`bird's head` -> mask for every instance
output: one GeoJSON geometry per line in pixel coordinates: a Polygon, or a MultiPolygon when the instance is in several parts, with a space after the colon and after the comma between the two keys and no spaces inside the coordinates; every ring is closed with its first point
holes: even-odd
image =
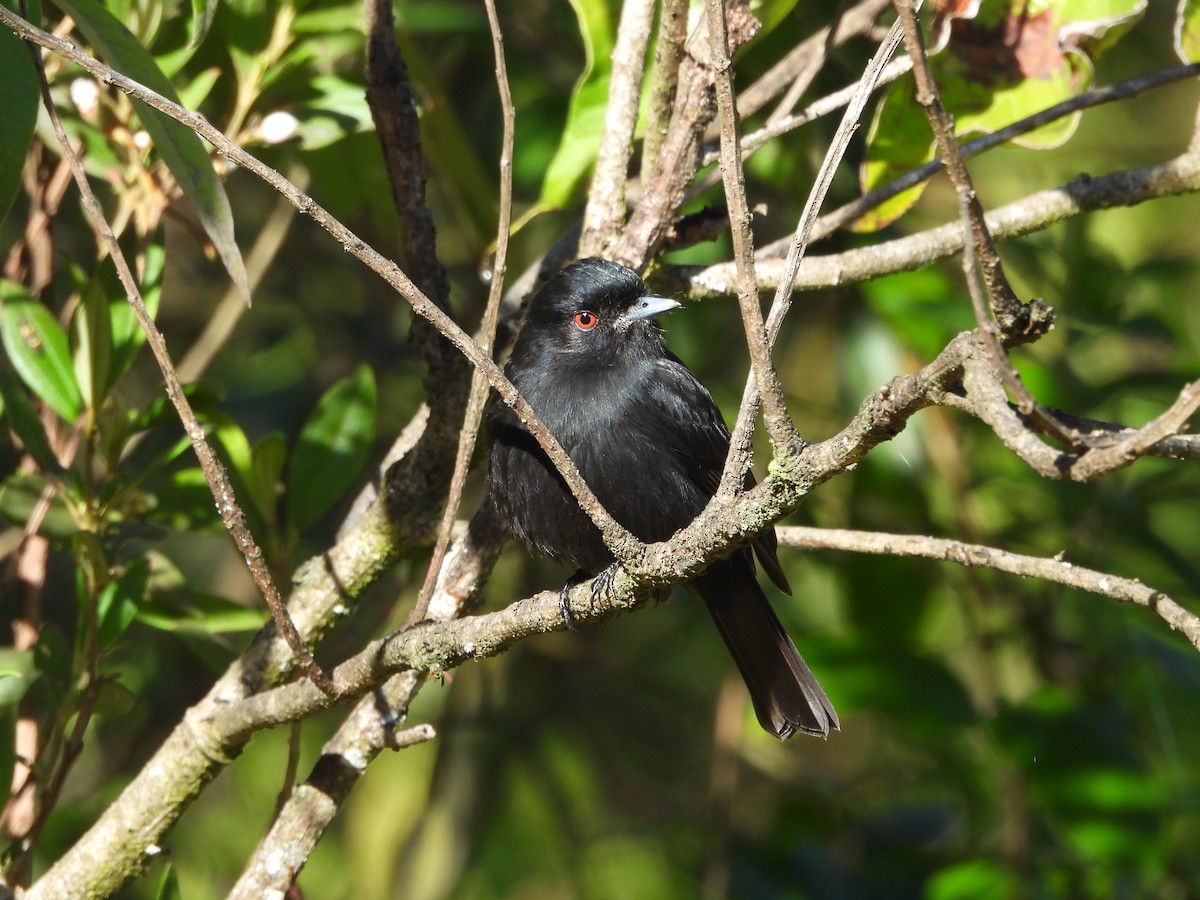
{"type": "Polygon", "coordinates": [[[542,350],[549,349],[557,356],[575,356],[611,362],[616,355],[637,353],[641,350],[662,352],[661,330],[655,319],[659,315],[679,307],[679,301],[649,295],[643,281],[634,271],[620,264],[596,257],[588,257],[567,266],[550,279],[532,298],[521,343],[536,341],[542,350]]]}

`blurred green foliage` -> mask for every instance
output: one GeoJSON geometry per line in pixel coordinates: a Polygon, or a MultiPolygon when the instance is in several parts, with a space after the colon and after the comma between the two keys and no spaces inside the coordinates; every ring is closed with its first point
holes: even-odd
{"type": "MultiPolygon", "coordinates": [[[[842,734],[780,745],[759,732],[718,639],[688,595],[592,631],[529,640],[502,657],[459,669],[422,693],[410,719],[437,723],[437,741],[377,760],[299,879],[308,898],[693,897],[1183,897],[1200,895],[1200,657],[1150,612],[1044,583],[924,561],[783,551],[795,598],[776,605],[842,715],[842,734]]],[[[0,448],[0,514],[19,527],[54,481],[41,531],[54,539],[37,653],[0,655],[0,785],[10,767],[15,703],[36,703],[48,735],[62,737],[78,709],[83,635],[97,636],[107,696],[35,853],[38,871],[61,854],[109,802],[264,617],[137,333],[73,200],[55,216],[55,278],[36,299],[16,281],[0,285],[8,363],[0,372],[7,436],[0,448]],[[66,475],[55,460],[79,420],[91,465],[66,475]],[[20,443],[41,471],[16,473],[20,443]]],[[[280,579],[327,543],[371,466],[422,401],[421,368],[405,341],[408,310],[306,220],[280,230],[271,191],[238,170],[225,177],[242,255],[267,238],[281,239],[243,315],[188,393],[221,449],[253,527],[280,579]]],[[[1092,486],[1041,481],[976,421],[935,408],[851,472],[813,492],[795,522],[953,537],[1141,578],[1195,609],[1200,580],[1200,477],[1192,464],[1147,459],[1092,486]]],[[[109,2],[188,103],[280,171],[306,174],[312,195],[376,247],[395,253],[397,220],[363,102],[362,9],[342,0],[241,0],[225,3],[109,2]],[[297,117],[295,139],[266,144],[263,120],[281,111],[297,117]]],[[[1058,330],[1014,359],[1041,401],[1080,415],[1141,425],[1169,403],[1200,360],[1200,200],[1189,196],[1073,220],[1002,247],[1016,286],[1059,310],[1058,330]]],[[[407,0],[396,7],[400,43],[419,91],[433,209],[459,321],[475,324],[487,291],[480,277],[494,229],[500,122],[486,19],[474,1],[407,0]]],[[[800,296],[776,354],[794,417],[813,440],[835,433],[869,390],[927,361],[972,318],[955,262],[862,285],[800,296]]],[[[191,208],[165,204],[170,178],[147,179],[136,109],[106,88],[90,112],[67,99],[78,73],[49,59],[53,89],[108,193],[152,308],[178,357],[203,338],[227,279],[198,241],[191,208]]],[[[517,114],[516,214],[546,206],[514,236],[510,272],[532,260],[579,216],[579,179],[556,180],[590,85],[581,19],[614,28],[608,3],[531,1],[500,10],[517,114]]],[[[286,733],[261,733],[182,818],[161,861],[127,896],[223,897],[269,822],[287,754],[286,733]]],[[[1198,91],[1189,82],[1085,114],[1065,146],[1042,153],[1003,148],[971,163],[988,207],[1076,177],[1165,160],[1186,146],[1198,91]]],[[[822,121],[777,141],[747,167],[759,241],[790,233],[833,124],[822,121]]],[[[732,415],[747,367],[728,339],[738,320],[733,302],[711,301],[670,318],[669,341],[732,415]]],[[[1159,4],[1095,65],[1099,85],[1172,64],[1170,4],[1159,4]]],[[[321,652],[330,660],[344,657],[411,600],[423,569],[400,566],[321,652]]],[[[737,62],[745,85],[834,11],[832,2],[786,8],[737,62]]],[[[511,547],[486,588],[493,606],[561,582],[565,573],[511,547]]],[[[855,78],[870,48],[859,40],[839,51],[809,93],[817,97],[855,78]]],[[[937,184],[892,229],[914,231],[954,216],[954,198],[937,184]]],[[[301,776],[339,720],[335,712],[304,723],[301,776]]],[[[21,193],[0,230],[0,248],[17,243],[31,206],[21,193]]],[[[722,242],[673,255],[675,262],[724,258],[722,242]]],[[[840,234],[811,252],[830,252],[879,239],[840,234]]],[[[40,127],[34,151],[44,167],[58,164],[40,127]]],[[[834,187],[843,201],[856,189],[847,177],[834,187]]]]}

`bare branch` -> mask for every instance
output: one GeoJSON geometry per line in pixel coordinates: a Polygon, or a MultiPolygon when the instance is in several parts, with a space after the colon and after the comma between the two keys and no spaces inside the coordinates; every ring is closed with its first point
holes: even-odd
{"type": "MultiPolygon", "coordinates": [[[[797,443],[799,438],[784,401],[782,386],[770,356],[770,344],[762,314],[754,271],[754,249],[751,214],[746,197],[744,169],[741,164],[738,124],[733,89],[727,14],[724,0],[705,0],[721,134],[721,168],[729,217],[737,277],[737,294],[754,379],[764,406],[764,422],[774,447],[797,443]]],[[[741,15],[749,16],[748,9],[733,5],[732,10],[742,9],[741,15]]],[[[734,484],[742,483],[739,475],[734,484]]]]}
{"type": "Polygon", "coordinates": [[[338,241],[346,251],[386,281],[421,316],[433,324],[464,356],[485,373],[488,381],[548,455],[583,508],[604,536],[605,542],[620,560],[633,560],[644,552],[644,546],[610,516],[597,500],[556,438],[549,432],[490,357],[447,314],[416,287],[404,271],[373,248],[285,178],[228,139],[198,114],[191,112],[78,50],[70,43],[42,31],[0,5],[0,20],[21,37],[34,42],[81,66],[102,81],[146,103],[194,130],[228,159],[273,187],[338,241]]]}
{"type": "MultiPolygon", "coordinates": [[[[900,33],[898,27],[893,26],[886,40],[882,42],[864,72],[849,103],[816,177],[801,215],[785,263],[784,274],[777,286],[766,326],[768,344],[773,347],[785,316],[790,308],[794,282],[808,244],[814,221],[831,185],[834,174],[842,159],[857,128],[867,101],[874,90],[881,72],[898,45],[900,33]]],[[[730,452],[722,478],[721,490],[726,494],[742,483],[749,466],[750,435],[757,408],[757,389],[753,381],[748,378],[730,444],[730,452]]]]}
{"type": "MultiPolygon", "coordinates": [[[[278,629],[286,640],[300,667],[320,690],[328,693],[332,687],[313,659],[283,604],[261,550],[250,531],[225,468],[210,444],[185,395],[162,335],[144,304],[137,281],[90,185],[83,164],[70,141],[57,112],[40,54],[29,45],[41,87],[43,102],[64,156],[68,160],[85,209],[116,269],[118,277],[164,378],[166,392],[179,417],[203,471],[223,525],[239,550],[256,585],[263,596],[278,629]]],[[[5,9],[2,13],[28,25],[5,9]]]]}
{"type": "MultiPolygon", "coordinates": [[[[1133,206],[1150,200],[1200,191],[1200,150],[1189,151],[1166,163],[1120,171],[1101,176],[1083,175],[1059,187],[1041,191],[988,212],[985,218],[990,232],[997,238],[1012,238],[1043,230],[1051,225],[1082,214],[1120,206],[1133,206]]],[[[912,235],[843,253],[805,257],[794,282],[795,291],[818,290],[861,282],[884,275],[915,270],[962,251],[962,226],[956,222],[912,235]]],[[[736,273],[731,261],[705,266],[682,266],[661,270],[661,274],[694,299],[733,295],[736,273]]],[[[761,248],[756,263],[759,290],[775,290],[783,279],[784,263],[778,256],[781,248],[764,260],[761,248]]]]}
{"type": "MultiPolygon", "coordinates": [[[[768,104],[775,95],[810,80],[825,62],[828,49],[840,46],[855,37],[865,34],[874,24],[882,12],[890,6],[890,0],[863,0],[852,8],[838,14],[833,25],[822,27],[791,50],[777,63],[738,96],[738,112],[743,117],[748,117],[768,104]]],[[[773,112],[771,118],[778,119],[792,107],[783,102],[773,112]]]]}
{"type": "Polygon", "coordinates": [[[862,553],[930,558],[1049,581],[1151,609],[1173,629],[1181,632],[1196,649],[1200,651],[1200,617],[1188,611],[1167,595],[1138,581],[1079,566],[1064,560],[1061,555],[1050,558],[1027,556],[984,546],[925,536],[788,526],[776,529],[780,545],[815,550],[841,550],[862,553]]]}
{"type": "Polygon", "coordinates": [[[622,5],[612,63],[605,122],[584,217],[579,249],[580,256],[607,256],[625,220],[625,189],[631,157],[650,32],[654,18],[654,0],[627,0],[622,5]]]}

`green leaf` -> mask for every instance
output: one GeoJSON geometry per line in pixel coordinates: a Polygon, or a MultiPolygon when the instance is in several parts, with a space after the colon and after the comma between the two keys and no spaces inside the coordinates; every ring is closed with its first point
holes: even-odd
{"type": "MultiPolygon", "coordinates": [[[[876,110],[867,134],[867,154],[860,167],[860,184],[864,194],[884,185],[903,174],[931,160],[934,154],[934,143],[925,117],[915,99],[915,85],[910,75],[899,79],[890,86],[876,110]]],[[[919,200],[924,190],[925,184],[918,184],[871,210],[853,224],[852,229],[859,232],[872,232],[886,226],[900,217],[919,200]]]]}
{"type": "Polygon", "coordinates": [[[113,346],[109,303],[101,285],[94,281],[84,293],[73,317],[71,334],[75,377],[85,404],[94,409],[104,400],[109,384],[113,346]]]}
{"type": "Polygon", "coordinates": [[[194,48],[200,46],[210,29],[218,7],[218,0],[192,0],[193,22],[193,28],[192,35],[189,41],[189,47],[194,48]]]}
{"type": "Polygon", "coordinates": [[[924,896],[927,900],[1004,900],[1019,893],[1014,874],[1003,866],[991,860],[975,859],[956,863],[936,873],[925,885],[924,896]]]}
{"type": "Polygon", "coordinates": [[[1200,0],[1181,0],[1178,6],[1174,31],[1174,48],[1176,53],[1185,64],[1200,61],[1200,0]]]}
{"type": "Polygon", "coordinates": [[[33,650],[17,650],[13,648],[0,648],[0,707],[7,708],[14,706],[20,701],[37,675],[33,650]]]}
{"type": "MultiPolygon", "coordinates": [[[[28,45],[7,28],[0,28],[0,110],[4,111],[0,118],[0,222],[2,224],[20,188],[24,161],[32,140],[36,123],[40,91],[37,77],[28,45]]],[[[26,13],[34,23],[41,21],[40,4],[29,4],[26,13]]],[[[21,12],[17,0],[0,0],[10,11],[21,12]]]]}
{"type": "Polygon", "coordinates": [[[269,618],[264,610],[243,606],[218,596],[198,593],[188,593],[186,606],[178,606],[167,602],[161,598],[151,597],[138,610],[136,620],[140,623],[163,631],[200,630],[207,632],[245,632],[258,630],[269,618]]]}
{"type": "MultiPolygon", "coordinates": [[[[127,298],[124,291],[111,267],[104,267],[99,278],[108,296],[113,348],[110,366],[110,384],[128,369],[145,339],[145,335],[127,298]]],[[[145,306],[151,317],[156,315],[161,295],[162,280],[165,264],[164,230],[160,228],[154,237],[153,242],[144,250],[144,270],[139,288],[145,306]]]]}
{"type": "Polygon", "coordinates": [[[286,438],[282,433],[276,432],[266,436],[253,448],[248,488],[253,502],[266,522],[273,526],[276,521],[276,509],[281,490],[281,484],[288,451],[286,438]]]}
{"type": "Polygon", "coordinates": [[[172,862],[168,859],[165,865],[161,876],[154,892],[154,900],[181,900],[182,896],[177,874],[172,862]]]}
{"type": "Polygon", "coordinates": [[[320,400],[302,430],[290,462],[287,486],[287,508],[289,520],[300,531],[316,522],[354,482],[367,458],[374,437],[375,423],[375,383],[371,369],[363,364],[354,375],[333,385],[320,400]]]}
{"type": "Polygon", "coordinates": [[[108,649],[124,634],[136,617],[139,607],[145,598],[149,569],[149,563],[142,557],[132,563],[124,573],[105,587],[97,601],[98,642],[102,649],[108,649]]]}
{"type": "Polygon", "coordinates": [[[47,308],[29,296],[20,285],[5,281],[0,283],[0,302],[3,306],[0,334],[11,361],[26,385],[63,419],[69,422],[77,418],[83,406],[73,373],[66,335],[47,308]]]}
{"type": "Polygon", "coordinates": [[[31,455],[44,472],[61,472],[61,467],[50,446],[41,421],[24,387],[8,372],[0,368],[0,394],[4,402],[4,412],[10,428],[24,446],[25,451],[31,455]]]}
{"type": "Polygon", "coordinates": [[[137,696],[126,686],[115,680],[105,679],[99,685],[95,706],[95,714],[109,716],[122,716],[130,714],[137,706],[139,701],[137,696]]]}
{"type": "MultiPolygon", "coordinates": [[[[135,100],[139,115],[159,154],[194,208],[217,253],[234,283],[248,304],[250,299],[249,285],[242,258],[234,237],[233,217],[227,195],[212,166],[208,151],[196,134],[167,116],[135,100]]],[[[177,104],[178,95],[151,55],[124,25],[95,0],[63,0],[58,5],[75,20],[80,30],[109,64],[177,104]]]]}
{"type": "Polygon", "coordinates": [[[543,208],[559,208],[571,202],[577,187],[594,162],[602,133],[608,98],[608,89],[611,72],[611,56],[615,37],[613,29],[619,12],[615,6],[601,0],[572,0],[585,50],[585,65],[572,94],[567,119],[559,146],[547,169],[538,205],[543,208]]]}

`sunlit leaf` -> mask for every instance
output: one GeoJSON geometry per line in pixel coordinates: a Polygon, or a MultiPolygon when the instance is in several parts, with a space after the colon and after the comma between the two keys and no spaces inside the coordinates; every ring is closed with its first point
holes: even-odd
{"type": "Polygon", "coordinates": [[[20,286],[10,282],[0,282],[0,300],[3,304],[3,315],[0,330],[4,346],[14,367],[29,388],[65,421],[73,421],[81,412],[82,402],[72,369],[67,337],[48,309],[28,296],[20,286]]]}
{"type": "Polygon", "coordinates": [[[145,599],[149,568],[148,562],[143,558],[132,563],[124,573],[105,587],[97,601],[98,640],[101,648],[111,647],[125,632],[136,617],[140,605],[145,599]]]}
{"type": "Polygon", "coordinates": [[[1192,63],[1200,61],[1200,0],[1179,0],[1174,31],[1174,44],[1175,52],[1184,63],[1192,63]]]}
{"type": "Polygon", "coordinates": [[[926,900],[1005,900],[1018,893],[1015,875],[999,863],[985,859],[975,859],[954,864],[935,873],[925,885],[923,895],[926,900]]]}
{"type": "Polygon", "coordinates": [[[602,0],[572,0],[585,50],[585,63],[572,95],[567,119],[558,148],[546,172],[538,205],[545,208],[558,208],[572,201],[576,188],[593,164],[602,134],[607,100],[617,10],[602,0]]]}
{"type": "Polygon", "coordinates": [[[193,592],[188,594],[184,605],[176,605],[159,598],[152,597],[139,608],[136,618],[139,623],[161,630],[174,632],[183,629],[198,629],[211,632],[242,632],[258,630],[268,618],[266,611],[237,604],[227,599],[218,596],[193,592]]]}

